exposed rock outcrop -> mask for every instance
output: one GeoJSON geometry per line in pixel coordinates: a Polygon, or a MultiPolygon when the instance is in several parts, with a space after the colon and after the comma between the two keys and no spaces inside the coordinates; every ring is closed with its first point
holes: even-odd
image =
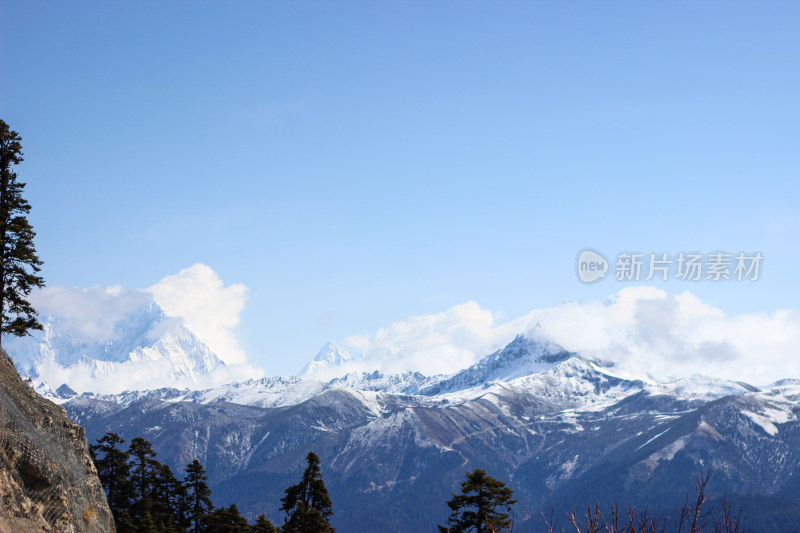
{"type": "Polygon", "coordinates": [[[0,348],[0,533],[42,532],[63,533],[106,533],[114,531],[113,518],[107,504],[105,495],[88,451],[84,428],[69,419],[64,409],[41,397],[21,379],[8,355],[0,348]]]}

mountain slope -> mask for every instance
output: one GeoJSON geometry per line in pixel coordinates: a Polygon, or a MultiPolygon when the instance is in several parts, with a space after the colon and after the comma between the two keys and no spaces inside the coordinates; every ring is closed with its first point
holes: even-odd
{"type": "Polygon", "coordinates": [[[66,402],[66,408],[95,439],[111,429],[128,438],[141,435],[152,441],[162,458],[177,470],[195,457],[207,464],[216,504],[236,503],[251,517],[262,511],[280,521],[278,506],[284,488],[298,475],[304,453],[313,449],[320,457],[336,510],[335,524],[340,532],[432,530],[447,517],[445,502],[469,469],[483,468],[515,489],[518,532],[538,527],[538,509],[604,501],[611,494],[622,501],[655,509],[671,507],[690,491],[694,476],[710,467],[716,469],[715,490],[797,501],[792,480],[800,478],[800,386],[789,380],[763,389],[700,375],[669,382],[621,378],[613,369],[533,338],[518,337],[508,345],[455,375],[427,377],[410,373],[392,376],[375,373],[351,374],[325,383],[297,378],[269,378],[196,392],[171,389],[111,396],[84,395],[66,402]]]}

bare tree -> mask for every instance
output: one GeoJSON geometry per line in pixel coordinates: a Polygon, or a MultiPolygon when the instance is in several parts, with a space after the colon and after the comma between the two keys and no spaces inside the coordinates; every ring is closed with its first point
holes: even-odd
{"type": "MultiPolygon", "coordinates": [[[[725,495],[720,499],[718,515],[708,505],[711,498],[708,492],[708,485],[713,473],[709,470],[695,478],[695,497],[691,502],[687,494],[681,507],[676,507],[676,515],[670,522],[667,517],[660,519],[650,513],[647,507],[640,511],[632,507],[622,509],[619,504],[612,504],[606,520],[598,505],[588,507],[586,513],[581,516],[574,509],[565,516],[575,533],[668,533],[741,533],[745,531],[740,524],[742,510],[734,511],[725,495]]],[[[547,533],[566,533],[566,530],[559,528],[552,508],[549,517],[540,511],[547,533]]]]}

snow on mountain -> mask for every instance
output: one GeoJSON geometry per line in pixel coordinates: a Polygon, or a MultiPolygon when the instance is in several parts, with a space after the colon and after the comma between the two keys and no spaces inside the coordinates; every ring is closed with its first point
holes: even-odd
{"type": "MultiPolygon", "coordinates": [[[[465,369],[449,375],[426,376],[420,373],[354,372],[326,381],[309,377],[288,376],[252,379],[201,390],[169,387],[112,394],[80,394],[39,384],[37,391],[65,407],[94,440],[113,427],[126,439],[141,435],[161,445],[173,467],[180,467],[188,453],[202,457],[217,491],[246,482],[260,470],[277,471],[308,447],[324,450],[332,479],[359,499],[350,511],[357,514],[370,499],[398,495],[409,500],[408,508],[419,509],[415,483],[460,477],[467,465],[494,464],[517,482],[537,488],[526,504],[533,510],[548,502],[611,478],[606,470],[622,471],[619,492],[631,478],[644,487],[659,487],[668,479],[691,479],[698,469],[710,468],[727,473],[726,486],[736,486],[745,478],[759,494],[792,489],[782,482],[798,473],[797,435],[800,428],[800,380],[785,380],[759,389],[744,383],[697,374],[676,381],[626,375],[610,363],[591,359],[544,340],[534,332],[516,339],[465,369]]],[[[349,354],[328,342],[314,360],[323,367],[349,361],[349,354]]],[[[363,516],[342,530],[360,531],[363,516]]],[[[273,484],[284,487],[285,479],[273,484]]]]}
{"type": "Polygon", "coordinates": [[[55,403],[60,404],[78,396],[77,392],[71,389],[68,385],[64,384],[57,388],[54,388],[45,381],[34,382],[32,379],[28,382],[39,395],[55,403]]]}
{"type": "MultiPolygon", "coordinates": [[[[626,376],[612,365],[567,351],[534,335],[516,337],[510,344],[452,375],[425,376],[411,371],[395,375],[376,372],[351,373],[326,382],[302,377],[276,377],[229,384],[201,391],[167,388],[110,395],[83,394],[63,403],[72,417],[86,426],[89,437],[97,438],[113,427],[125,438],[144,435],[162,448],[172,467],[180,467],[189,453],[206,463],[215,491],[238,490],[265,471],[278,472],[309,448],[323,450],[332,485],[353,496],[346,503],[351,521],[344,524],[343,531],[380,531],[380,512],[367,530],[363,526],[370,518],[364,509],[402,500],[405,509],[425,509],[432,496],[416,487],[438,487],[442,480],[460,479],[471,466],[489,464],[522,487],[535,487],[531,492],[519,491],[527,513],[556,502],[574,502],[587,486],[629,497],[670,486],[676,480],[691,480],[698,471],[714,468],[726,489],[746,485],[755,494],[792,493],[800,468],[797,438],[800,433],[800,381],[786,380],[758,389],[745,383],[698,375],[670,381],[626,376]]],[[[276,501],[287,482],[284,478],[267,484],[259,481],[259,490],[272,490],[276,501]]],[[[445,483],[436,499],[443,502],[454,488],[445,483]]],[[[336,362],[335,348],[328,347],[321,360],[336,362]]],[[[655,501],[672,503],[673,493],[663,497],[653,491],[655,501]]],[[[422,523],[415,530],[430,530],[422,523]]]]}
{"type": "Polygon", "coordinates": [[[292,376],[277,376],[231,383],[203,390],[194,390],[187,388],[163,388],[148,390],[136,390],[115,394],[99,394],[85,393],[80,397],[112,402],[126,407],[142,400],[156,400],[166,402],[190,402],[204,404],[222,402],[266,408],[284,407],[298,404],[313,397],[330,388],[321,382],[292,376]]]}
{"type": "Polygon", "coordinates": [[[408,371],[397,374],[385,374],[377,370],[372,372],[352,372],[340,377],[332,379],[327,383],[331,386],[366,391],[377,391],[395,394],[403,394],[412,395],[419,394],[420,390],[426,386],[437,383],[444,376],[435,376],[429,377],[417,372],[408,371]]]}
{"type": "Polygon", "coordinates": [[[730,395],[739,395],[749,392],[758,392],[759,389],[748,384],[700,374],[695,374],[688,377],[667,382],[650,384],[647,388],[651,395],[664,394],[693,400],[700,399],[708,400],[730,395]]]}
{"type": "Polygon", "coordinates": [[[475,364],[446,378],[423,388],[419,393],[425,395],[434,395],[468,389],[496,381],[509,381],[513,379],[543,372],[575,355],[565,350],[560,346],[540,339],[536,333],[532,333],[528,336],[518,335],[514,340],[503,348],[485,357],[475,364]]]}
{"type": "MultiPolygon", "coordinates": [[[[380,398],[409,397],[419,405],[440,406],[460,404],[482,398],[501,406],[521,395],[536,398],[537,402],[561,409],[595,410],[640,392],[655,396],[664,395],[685,400],[710,400],[727,396],[758,392],[756,388],[742,383],[698,375],[679,380],[666,382],[620,377],[609,364],[587,359],[540,338],[534,333],[517,337],[505,347],[485,357],[473,365],[452,375],[425,376],[417,372],[386,374],[379,372],[354,372],[326,381],[313,378],[314,364],[319,362],[321,368],[351,360],[349,354],[333,343],[327,343],[307,368],[313,376],[281,376],[231,383],[203,390],[168,388],[129,391],[119,394],[84,394],[83,397],[112,402],[126,406],[145,399],[172,402],[192,402],[206,404],[222,401],[229,403],[265,408],[286,407],[296,405],[332,390],[347,390],[362,399],[364,393],[381,393],[380,398]]],[[[796,391],[797,384],[780,383],[770,390],[796,391]]],[[[170,353],[168,349],[170,336],[153,344],[161,347],[161,353],[170,353]]],[[[69,400],[67,396],[43,391],[49,397],[59,403],[69,400]]]]}
{"type": "Polygon", "coordinates": [[[300,376],[310,377],[315,375],[324,369],[331,369],[340,366],[353,359],[350,353],[343,348],[337,345],[333,342],[329,341],[322,347],[313,360],[303,367],[300,373],[300,376]]]}
{"type": "Polygon", "coordinates": [[[168,380],[191,384],[197,382],[198,377],[207,375],[224,363],[177,318],[167,317],[158,305],[150,303],[126,315],[115,323],[111,333],[92,335],[69,328],[70,316],[42,315],[43,331],[35,331],[28,337],[4,339],[4,346],[12,356],[21,374],[53,383],[67,382],[71,387],[91,390],[93,381],[103,377],[113,381],[114,376],[130,380],[137,385],[161,382],[168,380]]]}

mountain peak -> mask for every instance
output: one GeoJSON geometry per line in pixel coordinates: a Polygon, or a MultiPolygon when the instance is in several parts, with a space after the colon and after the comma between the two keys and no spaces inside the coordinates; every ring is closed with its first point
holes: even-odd
{"type": "Polygon", "coordinates": [[[473,365],[426,389],[423,394],[438,394],[444,392],[468,389],[486,384],[493,381],[506,381],[546,371],[558,364],[577,355],[556,344],[541,338],[535,329],[525,335],[517,335],[511,342],[501,349],[489,354],[473,365]]]}
{"type": "Polygon", "coordinates": [[[300,373],[301,376],[311,376],[323,369],[327,369],[343,365],[344,363],[353,359],[350,353],[332,341],[328,341],[323,346],[311,362],[304,366],[300,373]]]}
{"type": "Polygon", "coordinates": [[[113,321],[103,323],[77,320],[70,315],[42,313],[41,318],[44,328],[26,337],[9,339],[6,344],[21,372],[33,378],[59,382],[67,381],[67,390],[51,392],[58,397],[69,395],[69,390],[91,390],[98,380],[107,376],[105,390],[110,387],[106,384],[115,382],[112,376],[120,376],[120,387],[124,377],[134,377],[137,382],[125,384],[129,387],[137,387],[156,378],[165,378],[186,383],[196,383],[199,376],[207,375],[224,363],[209,347],[187,328],[182,319],[167,316],[155,302],[145,302],[113,321]]]}
{"type": "Polygon", "coordinates": [[[339,346],[332,341],[328,341],[320,350],[315,357],[313,361],[322,362],[327,362],[331,364],[338,365],[345,361],[352,360],[352,356],[343,348],[339,346]]]}

